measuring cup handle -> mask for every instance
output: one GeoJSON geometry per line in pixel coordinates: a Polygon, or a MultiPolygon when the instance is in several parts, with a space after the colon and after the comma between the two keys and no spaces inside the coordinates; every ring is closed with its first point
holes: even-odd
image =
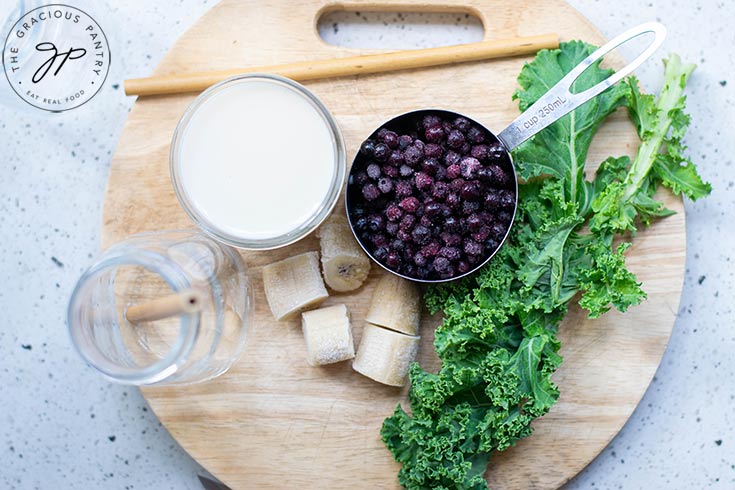
{"type": "Polygon", "coordinates": [[[575,67],[547,92],[517,118],[505,129],[499,133],[498,137],[509,151],[515,148],[525,141],[563,116],[591,99],[619,81],[633,71],[654,52],[658,49],[663,42],[666,35],[666,29],[661,23],[651,22],[639,25],[619,35],[592,53],[575,67]],[[592,64],[622,44],[639,36],[650,32],[654,33],[654,39],[646,49],[628,65],[594,86],[582,92],[575,94],[571,93],[570,89],[575,80],[592,64]]]}

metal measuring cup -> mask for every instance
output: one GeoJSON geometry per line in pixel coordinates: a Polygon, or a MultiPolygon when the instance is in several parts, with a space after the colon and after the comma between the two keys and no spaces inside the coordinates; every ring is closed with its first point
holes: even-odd
{"type": "Polygon", "coordinates": [[[592,53],[575,67],[532,105],[497,135],[478,122],[464,115],[452,111],[428,109],[413,111],[394,117],[374,131],[370,137],[374,138],[380,128],[400,131],[421,115],[427,113],[439,113],[446,117],[463,117],[484,131],[490,143],[499,143],[503,150],[498,161],[512,176],[515,201],[513,205],[512,217],[505,234],[496,247],[467,272],[444,279],[425,279],[404,275],[392,269],[374,256],[371,248],[356,230],[352,211],[362,200],[354,182],[355,173],[365,169],[369,159],[358,153],[354,160],[350,170],[346,195],[346,208],[350,226],[357,241],[370,258],[387,271],[409,280],[426,283],[437,283],[455,280],[475,272],[489,261],[505,242],[512,227],[517,208],[518,192],[517,177],[510,152],[537,133],[573,110],[601,93],[631,73],[656,51],[664,41],[666,30],[662,24],[654,22],[639,25],[620,34],[592,53]],[[652,32],[655,37],[642,53],[624,67],[596,85],[579,93],[571,93],[572,85],[588,67],[619,46],[637,37],[652,32]]]}

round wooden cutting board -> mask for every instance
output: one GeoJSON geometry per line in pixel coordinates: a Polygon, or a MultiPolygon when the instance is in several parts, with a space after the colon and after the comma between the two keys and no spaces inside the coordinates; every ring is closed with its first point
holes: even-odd
{"type": "MultiPolygon", "coordinates": [[[[193,386],[143,389],[144,396],[167,429],[192,456],[233,489],[397,488],[397,466],[378,437],[381,423],[406,397],[406,391],[380,385],[352,371],[349,362],[316,369],[306,364],[304,343],[298,320],[278,323],[270,315],[262,289],[261,268],[264,264],[319,247],[313,235],[290,247],[275,251],[243,254],[255,286],[256,309],[253,329],[244,355],[227,374],[211,382],[193,386]]],[[[638,234],[629,253],[629,265],[643,283],[649,299],[623,316],[614,311],[592,322],[574,307],[561,327],[563,365],[554,376],[562,395],[549,414],[534,423],[535,434],[504,453],[493,455],[487,479],[493,489],[554,489],[570,479],[597,455],[625,423],[645,391],[663,355],[677,313],[685,263],[685,225],[682,202],[668,195],[660,196],[677,214],[638,234]]],[[[363,138],[382,122],[399,113],[426,107],[444,108],[467,114],[498,132],[518,114],[511,99],[522,64],[531,58],[515,58],[377,75],[317,81],[306,84],[334,114],[343,132],[350,161],[363,138]]],[[[165,74],[338,57],[370,52],[329,46],[320,39],[315,23],[323,11],[345,6],[323,0],[222,0],[175,44],[155,73],[165,74]]],[[[112,163],[105,203],[102,234],[105,247],[135,232],[193,227],[177,202],[168,175],[168,148],[177,121],[196,94],[144,98],[138,101],[131,112],[112,163]]],[[[463,0],[400,0],[400,7],[376,4],[375,0],[348,2],[349,10],[462,11],[474,13],[484,23],[486,39],[559,32],[562,40],[581,39],[600,44],[605,40],[581,15],[561,0],[463,0]]],[[[634,155],[638,141],[625,114],[620,112],[604,125],[590,150],[588,176],[598,162],[610,155],[634,155]]],[[[356,343],[360,340],[367,304],[380,271],[375,266],[367,283],[354,294],[333,295],[326,304],[347,303],[352,315],[356,343]]],[[[437,366],[432,333],[440,318],[426,316],[422,322],[421,364],[431,370],[437,366]]]]}

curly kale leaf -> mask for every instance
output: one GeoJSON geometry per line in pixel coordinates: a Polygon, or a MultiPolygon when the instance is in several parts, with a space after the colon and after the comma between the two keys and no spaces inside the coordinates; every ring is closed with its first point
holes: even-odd
{"type": "Polygon", "coordinates": [[[590,228],[594,233],[605,234],[622,233],[636,230],[636,217],[646,225],[655,217],[665,216],[671,213],[659,202],[653,199],[653,195],[660,182],[675,193],[685,195],[692,199],[698,199],[710,193],[712,187],[698,175],[695,165],[683,154],[686,148],[682,142],[690,121],[684,111],[686,98],[683,94],[684,86],[696,65],[683,64],[678,56],[672,54],[665,62],[664,85],[658,97],[641,93],[636,79],[632,77],[623,82],[628,87],[627,103],[630,116],[641,139],[639,150],[625,177],[605,186],[592,202],[593,215],[590,221],[590,228]]]}

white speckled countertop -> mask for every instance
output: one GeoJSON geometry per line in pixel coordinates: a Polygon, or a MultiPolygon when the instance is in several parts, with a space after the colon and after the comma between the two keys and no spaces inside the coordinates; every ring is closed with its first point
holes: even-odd
{"type": "MultiPolygon", "coordinates": [[[[65,306],[74,283],[98,251],[102,199],[111,156],[133,98],[125,98],[120,86],[124,77],[148,75],[177,37],[216,2],[204,0],[129,1],[68,0],[91,14],[106,31],[114,57],[108,80],[93,102],[64,114],[51,114],[28,107],[0,80],[0,308],[5,314],[0,330],[0,489],[200,489],[196,476],[204,471],[176,444],[152,414],[137,389],[109,384],[86,367],[71,348],[65,328],[65,306]]],[[[688,136],[689,152],[715,190],[709,198],[695,204],[687,202],[687,269],[680,312],[668,350],[649,390],[627,425],[604,452],[565,489],[735,489],[735,332],[732,313],[735,297],[731,252],[735,239],[733,223],[735,174],[735,55],[734,7],[729,0],[570,1],[608,37],[642,21],[656,19],[667,25],[670,35],[656,59],[672,51],[699,65],[688,86],[688,108],[694,120],[688,136]]],[[[414,47],[476,40],[480,26],[455,14],[436,17],[383,15],[358,16],[333,15],[321,25],[324,38],[363,46],[414,47]]],[[[663,74],[658,61],[650,61],[636,72],[645,87],[657,91],[663,74]]],[[[0,0],[0,19],[3,35],[18,16],[19,1],[0,0]]]]}

